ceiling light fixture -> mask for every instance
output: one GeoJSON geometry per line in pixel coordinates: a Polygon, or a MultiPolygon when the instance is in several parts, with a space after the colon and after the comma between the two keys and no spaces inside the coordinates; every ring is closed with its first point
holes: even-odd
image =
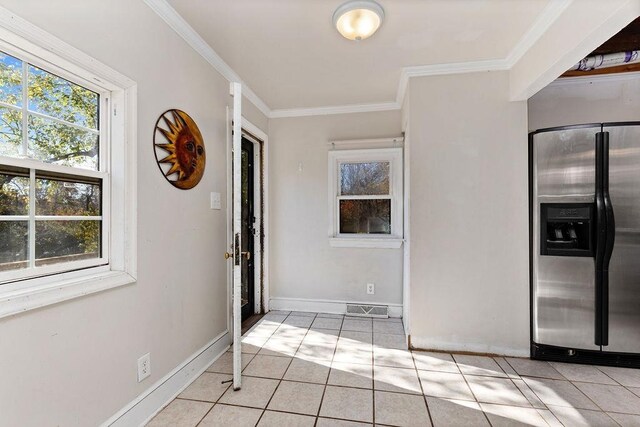
{"type": "Polygon", "coordinates": [[[350,40],[363,40],[369,37],[375,33],[381,25],[384,18],[384,10],[379,4],[372,0],[353,0],[345,3],[336,9],[333,16],[333,23],[342,36],[350,40]]]}

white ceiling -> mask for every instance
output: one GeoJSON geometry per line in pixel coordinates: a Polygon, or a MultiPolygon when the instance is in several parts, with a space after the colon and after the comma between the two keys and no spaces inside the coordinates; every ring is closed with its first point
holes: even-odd
{"type": "Polygon", "coordinates": [[[341,37],[332,25],[332,13],[344,0],[166,0],[267,105],[271,110],[395,102],[403,67],[489,60],[504,60],[522,39],[551,0],[378,0],[385,10],[385,20],[380,30],[372,38],[359,42],[349,41],[341,37]]]}

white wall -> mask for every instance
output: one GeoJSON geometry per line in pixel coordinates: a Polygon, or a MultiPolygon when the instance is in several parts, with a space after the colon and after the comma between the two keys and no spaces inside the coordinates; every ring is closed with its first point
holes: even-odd
{"type": "Polygon", "coordinates": [[[530,131],[548,127],[587,123],[594,123],[616,121],[640,121],[640,73],[597,76],[589,78],[581,78],[559,79],[536,94],[528,102],[529,126],[530,131]]]}
{"type": "Polygon", "coordinates": [[[411,342],[414,347],[421,348],[523,355],[528,355],[529,328],[527,161],[527,115],[525,102],[509,102],[509,72],[486,72],[460,75],[412,78],[409,87],[409,102],[411,205],[410,306],[411,342]]]}
{"type": "MultiPolygon", "coordinates": [[[[96,425],[108,418],[227,328],[226,305],[226,263],[222,256],[226,246],[226,213],[209,209],[209,192],[218,190],[226,201],[226,166],[225,162],[226,106],[231,102],[226,81],[215,71],[141,1],[117,0],[69,0],[50,2],[31,0],[1,0],[0,4],[138,82],[138,283],[0,320],[0,426],[39,426],[50,425],[81,426],[96,425]],[[166,182],[156,167],[152,146],[153,127],[158,115],[170,108],[182,108],[196,120],[204,136],[207,152],[207,167],[201,183],[191,191],[178,190],[166,182]],[[136,359],[147,352],[151,353],[152,376],[141,383],[136,380],[136,359]]],[[[253,110],[250,120],[266,128],[267,121],[253,110]]]]}
{"type": "Polygon", "coordinates": [[[272,119],[269,124],[270,162],[270,208],[271,242],[270,267],[271,297],[275,300],[282,298],[369,302],[397,304],[402,304],[402,249],[333,248],[329,246],[328,231],[329,227],[328,206],[328,141],[333,140],[390,137],[401,135],[401,115],[399,111],[272,119]],[[376,284],[376,295],[366,295],[366,285],[369,281],[376,284]]]}

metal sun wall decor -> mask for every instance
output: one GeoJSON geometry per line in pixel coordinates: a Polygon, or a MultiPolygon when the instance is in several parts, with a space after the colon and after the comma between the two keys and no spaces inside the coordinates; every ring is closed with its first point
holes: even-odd
{"type": "Polygon", "coordinates": [[[154,152],[158,166],[169,183],[180,189],[187,190],[196,186],[203,176],[206,162],[206,156],[203,138],[194,120],[186,112],[176,109],[172,109],[164,112],[157,120],[154,131],[154,152]]]}

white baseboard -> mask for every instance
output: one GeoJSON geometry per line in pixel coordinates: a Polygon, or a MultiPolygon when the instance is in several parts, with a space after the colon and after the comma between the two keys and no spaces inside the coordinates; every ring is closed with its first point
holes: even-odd
{"type": "Polygon", "coordinates": [[[401,318],[403,312],[401,304],[392,304],[377,302],[346,301],[328,300],[306,299],[296,298],[281,298],[271,297],[269,304],[269,310],[301,311],[325,313],[346,314],[346,304],[384,305],[389,307],[389,316],[395,318],[401,318]]]}
{"type": "Polygon", "coordinates": [[[140,426],[145,424],[165,406],[169,403],[197,378],[219,357],[229,348],[231,338],[226,330],[192,355],[186,360],[102,424],[103,427],[108,426],[121,427],[140,426]]]}
{"type": "Polygon", "coordinates": [[[515,348],[497,345],[478,343],[471,343],[451,342],[435,340],[428,337],[418,337],[411,335],[410,338],[411,348],[418,350],[431,350],[453,352],[466,352],[484,354],[495,354],[504,356],[523,357],[530,357],[529,348],[515,348]]]}

